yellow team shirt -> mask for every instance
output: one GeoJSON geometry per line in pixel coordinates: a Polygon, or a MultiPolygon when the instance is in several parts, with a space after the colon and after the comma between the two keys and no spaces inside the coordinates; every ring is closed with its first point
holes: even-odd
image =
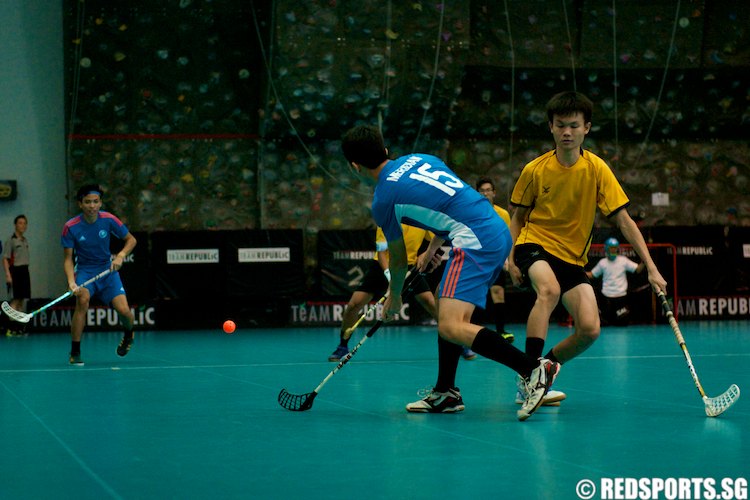
{"type": "Polygon", "coordinates": [[[541,245],[546,251],[568,263],[581,266],[586,265],[597,205],[604,215],[608,217],[629,204],[628,198],[609,166],[600,158],[589,151],[583,150],[577,162],[572,167],[565,167],[559,163],[554,150],[537,158],[525,166],[513,190],[510,204],[520,207],[531,208],[528,218],[517,239],[516,244],[533,243],[541,245]]]}
{"type": "MultiPolygon", "coordinates": [[[[424,240],[431,240],[432,233],[417,227],[401,224],[402,232],[407,254],[407,261],[410,266],[416,263],[418,252],[424,240]]],[[[388,251],[387,240],[381,228],[377,226],[376,237],[376,251],[388,251]]],[[[377,260],[377,254],[374,259],[377,260]]]]}
{"type": "Polygon", "coordinates": [[[508,211],[501,207],[493,204],[493,207],[495,211],[508,226],[509,227],[510,227],[510,223],[511,221],[510,216],[508,211]]]}

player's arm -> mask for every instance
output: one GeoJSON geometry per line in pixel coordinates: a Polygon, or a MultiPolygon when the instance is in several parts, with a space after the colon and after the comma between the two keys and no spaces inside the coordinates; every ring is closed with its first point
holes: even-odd
{"type": "Polygon", "coordinates": [[[388,251],[376,251],[376,255],[377,261],[385,276],[390,283],[391,277],[389,267],[388,251]]]}
{"type": "Polygon", "coordinates": [[[379,226],[376,231],[376,239],[375,243],[376,259],[387,280],[390,282],[390,272],[388,268],[389,263],[388,259],[387,244],[387,240],[382,230],[379,226]]]}
{"type": "Polygon", "coordinates": [[[10,272],[10,261],[7,257],[3,256],[2,258],[3,264],[5,271],[6,281],[8,284],[12,284],[12,276],[10,272]]]}
{"type": "Polygon", "coordinates": [[[530,211],[530,207],[517,206],[511,217],[510,232],[513,244],[507,261],[508,265],[508,271],[511,276],[513,284],[517,286],[521,284],[522,280],[522,274],[520,270],[515,264],[514,258],[515,248],[515,243],[526,223],[527,217],[530,211]]]}
{"type": "Polygon", "coordinates": [[[623,208],[613,215],[613,219],[624,236],[632,246],[647,270],[648,274],[648,280],[655,292],[663,291],[666,292],[667,283],[660,273],[652,259],[640,230],[630,216],[625,208],[623,208]]]}
{"type": "Polygon", "coordinates": [[[124,245],[122,249],[115,257],[112,261],[111,265],[111,269],[115,271],[119,270],[122,266],[125,258],[130,254],[135,247],[137,243],[136,238],[131,234],[133,233],[128,232],[123,239],[124,245]]]}
{"type": "Polygon", "coordinates": [[[403,237],[388,242],[389,262],[389,268],[391,276],[391,280],[389,286],[389,295],[384,303],[383,316],[386,321],[391,321],[400,310],[402,305],[401,294],[402,293],[408,266],[407,253],[403,237]]]}
{"type": "Polygon", "coordinates": [[[71,292],[75,293],[78,288],[78,286],[75,281],[75,267],[73,259],[73,248],[64,248],[64,256],[63,269],[65,274],[69,289],[71,292]]]}
{"type": "Polygon", "coordinates": [[[438,266],[440,265],[441,257],[436,257],[438,249],[440,249],[445,242],[445,239],[437,236],[438,235],[433,235],[427,249],[423,253],[418,256],[415,268],[418,272],[432,271],[438,266]]]}

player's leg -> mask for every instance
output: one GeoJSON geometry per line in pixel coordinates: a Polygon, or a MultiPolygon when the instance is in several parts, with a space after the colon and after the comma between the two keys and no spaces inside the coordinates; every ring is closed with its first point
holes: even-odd
{"type": "Polygon", "coordinates": [[[501,272],[495,283],[490,288],[490,293],[493,317],[497,332],[501,334],[505,339],[512,343],[515,338],[513,334],[505,330],[506,312],[504,280],[504,272],[501,272]]]}
{"type": "Polygon", "coordinates": [[[508,254],[501,249],[496,252],[475,252],[463,249],[453,249],[440,286],[440,296],[438,309],[439,355],[438,380],[434,390],[424,399],[407,405],[407,411],[434,412],[450,412],[463,410],[463,402],[454,382],[462,345],[468,345],[479,354],[508,366],[524,377],[529,385],[529,397],[519,414],[519,419],[524,420],[536,410],[558,371],[559,365],[553,362],[531,358],[511,345],[496,332],[471,323],[471,317],[476,305],[484,302],[490,284],[496,278],[499,267],[489,277],[486,270],[493,268],[492,262],[503,262],[508,254]]]}
{"type": "Polygon", "coordinates": [[[76,303],[71,322],[71,348],[69,361],[71,365],[75,365],[82,366],[84,363],[81,357],[81,341],[90,301],[90,290],[84,286],[76,295],[76,303]]]}
{"type": "Polygon", "coordinates": [[[626,295],[624,296],[612,298],[613,314],[613,324],[619,326],[624,326],[628,325],[630,316],[629,297],[626,295]]]}
{"type": "MultiPolygon", "coordinates": [[[[30,276],[28,270],[28,266],[11,266],[10,270],[13,286],[13,297],[10,302],[10,306],[17,311],[25,312],[25,306],[26,302],[30,297],[30,276]]],[[[14,337],[21,336],[26,336],[25,331],[27,324],[24,323],[10,322],[6,335],[14,337]]]]}
{"type": "Polygon", "coordinates": [[[388,282],[382,270],[377,262],[373,261],[371,267],[364,276],[361,284],[353,293],[344,309],[339,335],[339,343],[335,350],[329,355],[328,360],[332,362],[337,362],[349,352],[348,343],[353,332],[350,329],[357,321],[362,313],[362,309],[371,301],[375,295],[382,296],[388,288],[388,282]]]}
{"type": "MultiPolygon", "coordinates": [[[[536,293],[536,300],[527,320],[527,335],[525,345],[525,351],[528,356],[535,359],[542,356],[549,326],[549,320],[560,298],[561,290],[556,271],[559,264],[538,245],[523,245],[516,248],[516,262],[519,266],[536,293]]],[[[516,380],[517,390],[515,402],[524,405],[528,398],[527,384],[520,375],[516,380]]],[[[551,390],[543,397],[542,405],[558,405],[566,396],[563,392],[551,390]]]]}
{"type": "Polygon", "coordinates": [[[536,299],[527,319],[526,352],[530,357],[541,357],[548,332],[550,318],[560,298],[560,286],[553,270],[549,263],[543,260],[537,260],[528,268],[527,275],[536,294],[536,299]]]}
{"type": "Polygon", "coordinates": [[[128,353],[132,346],[134,341],[134,315],[130,307],[129,303],[125,294],[119,294],[112,299],[110,303],[112,307],[116,310],[119,316],[120,322],[123,328],[123,337],[117,348],[116,352],[120,356],[124,356],[128,353]]]}
{"type": "Polygon", "coordinates": [[[563,364],[585,351],[596,341],[601,331],[599,315],[595,294],[592,286],[587,283],[582,283],[564,293],[562,299],[563,304],[574,319],[574,332],[552,348],[551,352],[554,359],[563,364]]]}
{"type": "MultiPolygon", "coordinates": [[[[428,312],[433,319],[438,320],[438,310],[436,301],[433,293],[429,290],[429,286],[424,278],[420,278],[428,288],[424,289],[419,282],[415,288],[415,298],[420,305],[428,312]]],[[[477,356],[468,346],[464,345],[462,348],[461,356],[466,360],[474,360],[477,356]]]]}
{"type": "Polygon", "coordinates": [[[119,273],[114,272],[101,279],[98,283],[97,295],[103,303],[109,304],[118,314],[120,322],[123,328],[123,337],[116,350],[118,356],[125,356],[131,348],[134,340],[134,314],[129,305],[119,273]]]}

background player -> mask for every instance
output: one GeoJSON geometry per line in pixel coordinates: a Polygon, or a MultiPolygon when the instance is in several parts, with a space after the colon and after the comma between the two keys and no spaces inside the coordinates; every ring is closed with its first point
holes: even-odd
{"type": "Polygon", "coordinates": [[[77,193],[78,204],[82,213],[65,223],[62,234],[61,241],[64,251],[64,269],[69,288],[76,296],[76,305],[71,324],[71,341],[70,365],[83,365],[80,348],[87,313],[91,299],[96,297],[116,310],[124,330],[123,338],[117,348],[117,355],[125,356],[132,346],[134,317],[127,300],[123,286],[118,272],[127,256],[136,246],[136,240],[125,225],[113,214],[101,210],[103,191],[99,184],[89,184],[80,188],[77,193]],[[110,234],[124,241],[124,247],[113,258],[110,252],[110,234]],[[82,283],[109,268],[111,273],[84,287],[79,287],[77,283],[82,283]],[[74,252],[76,260],[74,264],[74,252]]]}
{"type": "MultiPolygon", "coordinates": [[[[505,331],[506,306],[505,303],[505,287],[507,268],[507,260],[496,281],[491,285],[489,296],[491,305],[490,309],[495,323],[496,331],[502,335],[505,339],[512,343],[514,339],[513,333],[505,331]]],[[[492,204],[494,210],[507,225],[510,226],[510,215],[507,210],[495,204],[496,191],[494,183],[490,177],[481,177],[476,182],[476,189],[482,195],[492,204]]]]}
{"type": "MultiPolygon", "coordinates": [[[[22,214],[15,217],[14,222],[14,231],[3,247],[2,256],[8,290],[12,290],[12,299],[9,306],[18,311],[25,311],[25,303],[31,296],[29,265],[30,261],[29,243],[25,235],[28,225],[28,219],[22,214]]],[[[25,335],[24,330],[25,324],[12,322],[7,325],[6,336],[12,337],[25,335]]]]}
{"type": "Polygon", "coordinates": [[[461,181],[439,158],[424,154],[413,154],[389,161],[382,136],[377,128],[370,126],[357,126],[347,132],[342,141],[343,152],[352,169],[368,184],[375,184],[372,211],[373,217],[388,239],[390,279],[388,299],[384,302],[383,317],[388,322],[401,310],[401,295],[407,270],[407,255],[401,224],[409,224],[432,231],[434,235],[427,250],[418,257],[417,270],[423,270],[438,264],[435,254],[445,241],[450,241],[452,247],[438,291],[438,352],[439,358],[437,382],[428,397],[406,405],[409,412],[456,412],[464,410],[464,404],[455,380],[463,345],[468,345],[479,354],[508,366],[524,377],[527,397],[517,416],[524,421],[537,409],[558,371],[559,364],[546,359],[532,358],[514,347],[494,331],[470,323],[475,306],[484,306],[488,289],[500,271],[512,244],[508,228],[481,195],[461,181]]]}
{"type": "MultiPolygon", "coordinates": [[[[376,296],[381,296],[387,291],[390,278],[390,272],[388,268],[388,260],[387,241],[382,230],[379,226],[376,232],[376,258],[360,285],[353,293],[343,312],[339,345],[327,359],[332,362],[337,362],[349,352],[348,343],[353,332],[349,330],[357,321],[363,308],[376,296]]],[[[425,240],[429,238],[429,233],[423,229],[402,224],[402,229],[407,252],[407,259],[410,267],[416,263],[418,251],[425,240]]],[[[438,320],[437,309],[433,292],[424,277],[417,277],[412,289],[412,294],[415,299],[429,314],[433,319],[438,320]]],[[[463,357],[468,360],[475,359],[477,355],[467,347],[463,348],[463,357]]]]}
{"type": "MultiPolygon", "coordinates": [[[[540,156],[525,166],[512,192],[511,203],[516,208],[511,219],[511,234],[516,244],[510,254],[509,269],[515,285],[530,284],[537,296],[527,320],[526,354],[539,357],[543,351],[551,314],[560,299],[574,320],[574,332],[549,350],[545,357],[563,364],[589,348],[600,334],[600,320],[594,291],[584,271],[597,207],[607,217],[617,225],[646,266],[649,282],[655,291],[665,291],[667,285],[650,256],[641,232],[627,212],[628,198],[608,165],[596,155],[581,148],[585,138],[590,130],[593,105],[589,99],[577,92],[563,92],[552,97],[546,107],[549,128],[555,143],[555,149],[540,156]]],[[[524,385],[519,383],[519,391],[523,393],[524,385]]]]}
{"type": "Polygon", "coordinates": [[[627,273],[634,273],[641,272],[645,267],[643,263],[637,264],[625,256],[619,254],[620,244],[616,238],[608,238],[605,242],[604,247],[605,257],[599,260],[595,266],[586,274],[590,278],[602,278],[602,288],[603,304],[601,304],[601,315],[606,324],[627,325],[629,315],[628,298],[628,286],[627,273]]]}

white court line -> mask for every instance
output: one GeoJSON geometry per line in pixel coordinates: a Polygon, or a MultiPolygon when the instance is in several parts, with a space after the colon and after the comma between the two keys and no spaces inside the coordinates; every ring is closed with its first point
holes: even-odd
{"type": "Polygon", "coordinates": [[[15,393],[5,384],[0,381],[0,385],[42,426],[52,438],[54,438],[60,445],[86,473],[108,493],[112,498],[119,499],[124,499],[111,486],[92,470],[74,450],[61,438],[15,393]]]}
{"type": "MultiPolygon", "coordinates": [[[[256,363],[229,364],[183,365],[111,366],[89,367],[74,367],[64,366],[57,368],[33,368],[11,369],[0,369],[0,374],[39,373],[58,373],[65,372],[69,373],[84,372],[157,370],[181,370],[204,369],[243,368],[297,366],[335,366],[332,362],[315,361],[314,362],[256,363]]],[[[578,361],[592,360],[597,361],[601,360],[646,359],[662,359],[683,358],[683,354],[671,354],[669,355],[626,355],[604,356],[581,356],[574,359],[578,361]]],[[[431,359],[407,360],[357,360],[356,363],[362,365],[376,365],[430,363],[438,362],[436,357],[431,359]]],[[[750,353],[724,353],[720,354],[703,354],[691,355],[692,359],[701,358],[740,357],[750,357],[750,353]]],[[[165,364],[172,361],[164,359],[165,364]]]]}

